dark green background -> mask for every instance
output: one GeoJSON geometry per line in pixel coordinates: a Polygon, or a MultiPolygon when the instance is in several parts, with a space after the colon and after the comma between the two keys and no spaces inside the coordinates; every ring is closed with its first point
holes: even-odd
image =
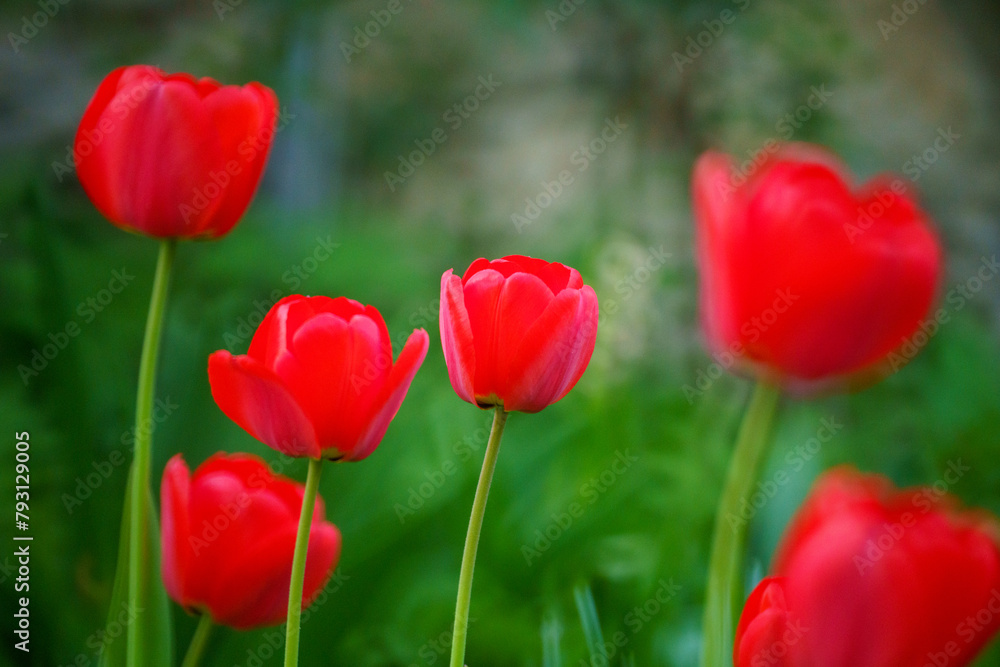
{"type": "MultiPolygon", "coordinates": [[[[184,243],[178,251],[156,394],[178,406],[155,430],[154,479],[176,451],[194,466],[219,449],[277,456],[226,419],[210,399],[206,358],[215,349],[246,350],[225,337],[278,293],[347,295],[381,309],[395,340],[420,325],[431,334],[431,350],[384,442],[369,460],[326,468],[321,487],[329,517],[343,530],[342,584],[303,626],[302,665],[421,666],[447,662],[431,643],[449,637],[462,545],[489,415],[459,400],[450,388],[437,333],[436,304],[441,273],[481,257],[521,252],[571,264],[595,287],[605,313],[591,367],[569,397],[538,415],[512,415],[503,445],[478,558],[468,653],[469,665],[543,665],[543,631],[566,665],[578,665],[586,650],[572,591],[589,584],[606,639],[622,630],[630,640],[611,664],[695,665],[710,529],[725,464],[750,385],[725,373],[691,403],[682,391],[712,365],[698,335],[689,182],[692,160],[710,145],[745,156],[788,128],[780,123],[822,85],[833,94],[791,137],[829,145],[864,179],[882,170],[914,175],[949,255],[941,303],[952,316],[911,364],[881,384],[856,395],[782,403],[767,479],[782,469],[790,479],[753,519],[748,567],[751,580],[762,575],[780,532],[819,470],[842,461],[887,474],[899,484],[932,484],[958,458],[972,469],[950,489],[966,503],[1000,512],[998,285],[990,280],[958,308],[946,295],[1000,247],[997,8],[992,2],[927,2],[885,39],[878,23],[894,13],[889,2],[585,2],[551,28],[557,3],[408,0],[366,48],[346,62],[341,45],[388,3],[243,2],[220,15],[210,2],[69,1],[15,54],[7,35],[40,10],[36,1],[7,0],[0,13],[0,326],[1,498],[13,498],[13,433],[31,432],[32,660],[14,654],[6,611],[0,664],[65,665],[90,652],[87,639],[102,627],[110,592],[126,468],[120,465],[70,514],[62,498],[124,445],[132,425],[138,357],[157,244],[111,227],[90,205],[73,175],[56,174],[87,101],[102,77],[116,66],[142,62],[237,84],[256,79],[274,87],[287,113],[258,197],[240,226],[220,243],[184,243]],[[384,175],[440,126],[448,137],[404,183],[389,190],[384,175]],[[38,376],[23,382],[16,368],[73,321],[81,330],[38,376]],[[510,219],[565,169],[574,182],[520,234],[510,219]],[[521,551],[575,501],[586,509],[529,567],[521,551]],[[628,127],[582,173],[571,156],[615,117],[628,127]],[[845,427],[799,470],[785,459],[830,417],[845,427]],[[123,268],[136,278],[90,321],[77,309],[123,268]],[[457,127],[445,114],[491,73],[502,85],[457,127]],[[691,62],[678,67],[674,57],[728,9],[735,19],[691,62]],[[455,472],[409,517],[396,514],[415,489],[451,465],[455,472]],[[589,482],[626,451],[639,459],[591,502],[589,482]],[[907,163],[949,127],[961,137],[924,170],[907,163]],[[681,590],[641,625],[628,615],[672,579],[681,590]],[[296,286],[294,271],[326,237],[340,246],[296,286]],[[635,290],[626,285],[653,246],[671,255],[635,290]]],[[[243,665],[269,633],[216,632],[205,664],[243,665]]],[[[195,622],[174,607],[178,651],[185,649],[195,622]]],[[[9,579],[0,590],[5,610],[15,602],[9,579]]],[[[0,540],[8,546],[13,517],[0,521],[0,540]]],[[[977,665],[998,664],[996,648],[977,665]]],[[[305,478],[298,462],[286,472],[305,478]]]]}

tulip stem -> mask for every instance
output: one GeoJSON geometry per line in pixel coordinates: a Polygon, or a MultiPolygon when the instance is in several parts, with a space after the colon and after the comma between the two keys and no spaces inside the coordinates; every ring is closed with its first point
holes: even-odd
{"type": "Polygon", "coordinates": [[[741,500],[748,498],[758,477],[758,471],[768,449],[769,435],[779,396],[777,387],[760,381],[756,386],[740,428],[716,514],[709,566],[705,609],[703,621],[702,667],[721,667],[732,664],[732,643],[744,592],[741,573],[747,523],[739,514],[741,500]]]}
{"type": "Polygon", "coordinates": [[[200,661],[213,627],[212,615],[208,613],[203,613],[189,646],[188,650],[182,663],[181,667],[196,667],[200,661]]]}
{"type": "MultiPolygon", "coordinates": [[[[166,239],[161,241],[147,319],[140,362],[136,404],[135,439],[130,504],[128,592],[129,608],[133,610],[143,610],[147,605],[143,598],[143,592],[147,585],[141,573],[153,555],[146,553],[149,522],[145,512],[150,483],[152,436],[151,425],[155,389],[156,371],[171,269],[176,249],[176,239],[166,239]]],[[[133,622],[128,625],[126,658],[128,667],[140,667],[144,653],[143,644],[142,623],[133,622]]]]}
{"type": "Polygon", "coordinates": [[[502,436],[508,414],[501,404],[495,407],[494,417],[474,500],[463,554],[456,606],[450,667],[463,667],[464,662],[473,576],[478,546],[486,505],[497,460],[502,436]]]}
{"type": "Polygon", "coordinates": [[[302,600],[308,547],[313,514],[323,462],[323,459],[309,459],[308,470],[292,564],[286,630],[285,667],[295,667],[298,663],[298,654],[302,600]]]}

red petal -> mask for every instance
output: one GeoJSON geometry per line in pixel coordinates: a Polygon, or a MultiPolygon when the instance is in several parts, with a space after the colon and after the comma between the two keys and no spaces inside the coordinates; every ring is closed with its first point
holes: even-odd
{"type": "Polygon", "coordinates": [[[204,231],[215,237],[223,236],[239,221],[255,193],[273,141],[277,114],[277,99],[272,90],[256,82],[243,87],[226,86],[205,97],[204,103],[210,111],[221,147],[221,153],[225,158],[225,176],[218,175],[217,180],[225,179],[218,207],[204,231]]]}
{"type": "Polygon", "coordinates": [[[498,348],[500,323],[497,316],[499,300],[505,279],[497,270],[486,269],[471,276],[464,286],[464,299],[466,311],[468,315],[474,348],[475,367],[474,386],[476,402],[481,405],[489,405],[497,398],[499,389],[496,378],[498,358],[502,352],[498,348]]]}
{"type": "Polygon", "coordinates": [[[213,353],[209,359],[209,377],[213,398],[226,415],[254,437],[275,449],[291,456],[319,457],[320,451],[314,428],[293,396],[277,376],[257,361],[246,356],[235,357],[225,350],[213,353]]]}
{"type": "MultiPolygon", "coordinates": [[[[285,619],[287,612],[291,567],[297,530],[297,512],[295,522],[273,527],[251,548],[234,554],[218,573],[212,596],[216,603],[213,613],[218,622],[240,629],[245,629],[279,624],[285,619]]],[[[303,588],[303,605],[316,594],[319,588],[329,577],[339,557],[341,541],[340,534],[336,527],[314,514],[307,554],[305,584],[303,588]]]]}
{"type": "Polygon", "coordinates": [[[468,313],[466,309],[462,280],[449,269],[442,275],[439,321],[443,351],[451,383],[456,393],[465,401],[475,404],[475,395],[474,382],[476,363],[475,347],[468,313]]]}
{"type": "Polygon", "coordinates": [[[418,329],[411,334],[385,382],[376,411],[371,417],[353,452],[344,452],[347,460],[359,460],[368,456],[381,441],[391,421],[397,413],[415,375],[426,356],[429,345],[429,337],[424,329],[418,329]]]}
{"type": "Polygon", "coordinates": [[[165,467],[161,485],[161,508],[162,518],[161,529],[162,557],[161,570],[165,587],[171,598],[184,607],[192,604],[186,581],[190,568],[191,549],[188,538],[190,534],[189,500],[190,484],[189,470],[181,455],[177,454],[170,459],[165,467]]]}
{"type": "Polygon", "coordinates": [[[302,325],[294,335],[290,354],[280,359],[275,369],[315,427],[319,445],[323,450],[333,446],[346,450],[353,449],[368,419],[391,365],[391,354],[381,352],[381,331],[379,325],[366,315],[357,315],[349,322],[331,313],[320,313],[302,325]]]}
{"type": "Polygon", "coordinates": [[[511,365],[505,408],[510,411],[536,412],[562,398],[574,385],[585,369],[593,352],[597,325],[597,301],[592,289],[586,285],[581,291],[565,290],[556,297],[545,312],[525,334],[511,365]]]}
{"type": "Polygon", "coordinates": [[[792,651],[781,651],[783,660],[776,657],[774,649],[780,644],[788,626],[788,614],[783,586],[785,581],[783,577],[768,577],[761,581],[755,588],[746,602],[738,624],[734,645],[734,667],[757,667],[763,663],[773,667],[790,667],[799,665],[802,661],[792,658],[798,652],[791,645],[792,651]]]}
{"type": "MultiPolygon", "coordinates": [[[[217,206],[217,200],[202,202],[210,173],[223,169],[224,159],[208,113],[195,89],[183,81],[168,80],[151,88],[142,101],[120,121],[121,125],[95,153],[108,146],[107,165],[123,223],[135,225],[153,237],[198,235],[217,206]]],[[[116,102],[127,100],[120,95],[116,102]]]]}
{"type": "MultiPolygon", "coordinates": [[[[516,273],[505,280],[497,306],[496,378],[496,391],[506,402],[512,378],[520,378],[523,371],[517,352],[522,345],[532,327],[543,314],[555,298],[550,288],[539,278],[529,273],[516,273]]],[[[555,336],[560,332],[550,332],[555,336]]]]}

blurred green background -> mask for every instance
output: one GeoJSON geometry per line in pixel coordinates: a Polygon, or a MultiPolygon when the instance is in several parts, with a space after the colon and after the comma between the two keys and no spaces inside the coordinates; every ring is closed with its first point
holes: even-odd
{"type": "MultiPolygon", "coordinates": [[[[843,461],[888,474],[899,484],[932,484],[958,458],[972,469],[949,489],[965,502],[999,513],[1000,281],[988,281],[959,300],[947,296],[999,248],[1000,174],[998,5],[987,2],[764,0],[684,2],[406,0],[383,27],[385,0],[339,3],[310,1],[4,0],[0,14],[5,42],[0,52],[0,431],[4,436],[0,497],[13,499],[13,432],[30,432],[33,541],[30,660],[3,641],[0,664],[88,665],[109,601],[127,465],[116,466],[95,488],[78,488],[87,476],[129,452],[139,351],[157,243],[116,230],[91,207],[73,174],[60,173],[80,115],[102,76],[117,66],[142,62],[235,84],[258,79],[276,90],[286,113],[259,194],[242,223],[221,243],[186,243],[179,248],[161,358],[158,397],[175,406],[155,429],[154,479],[176,451],[194,466],[219,449],[278,457],[229,421],[210,399],[206,357],[218,348],[245,353],[248,331],[276,298],[293,292],[349,296],[380,308],[396,341],[421,326],[431,334],[431,351],[379,450],[363,463],[327,466],[321,487],[328,515],[344,533],[339,582],[303,626],[302,664],[370,667],[446,664],[461,551],[490,416],[459,400],[449,386],[436,324],[440,274],[450,267],[462,272],[475,257],[523,253],[571,264],[596,288],[604,311],[593,362],[570,396],[540,414],[512,416],[501,452],[478,558],[467,661],[471,666],[544,664],[579,665],[587,651],[573,590],[590,590],[605,639],[620,631],[629,639],[610,664],[695,665],[710,531],[729,451],[749,389],[748,381],[723,373],[690,401],[683,389],[717,370],[699,340],[689,187],[692,161],[709,146],[747,157],[772,138],[820,142],[839,152],[860,178],[891,170],[915,180],[949,253],[941,304],[953,315],[908,367],[857,395],[783,402],[766,479],[780,469],[791,476],[752,521],[748,575],[761,577],[783,527],[820,469],[843,461]],[[81,330],[35,377],[16,370],[71,322],[81,330]],[[574,181],[526,226],[513,222],[563,169],[574,181]],[[386,180],[438,127],[448,136],[402,183],[386,180]],[[789,463],[829,417],[844,426],[807,461],[789,463]],[[598,136],[608,119],[624,127],[602,153],[583,160],[574,152],[598,136]],[[135,277],[99,311],[81,304],[100,297],[116,270],[135,277]],[[916,161],[948,127],[960,137],[934,160],[916,161]],[[472,110],[465,100],[490,75],[499,85],[472,110]],[[566,527],[557,518],[575,501],[585,512],[566,527]],[[623,473],[608,473],[618,455],[636,458],[623,473]],[[654,251],[670,256],[651,271],[640,270],[654,251]],[[806,108],[814,87],[830,94],[816,109],[806,108]],[[29,25],[47,5],[52,14],[33,34],[29,25]],[[667,584],[677,585],[664,604],[649,602],[667,584]],[[340,244],[324,262],[318,246],[340,244]]],[[[214,634],[206,665],[279,665],[281,652],[266,649],[273,630],[241,634],[223,629],[214,634]]],[[[2,547],[5,637],[15,599],[9,576],[11,546],[2,547]]],[[[173,607],[178,653],[187,646],[195,621],[173,607]]],[[[999,664],[995,646],[976,665],[999,664]]],[[[13,521],[3,520],[0,535],[8,546],[13,521]]],[[[285,473],[304,480],[304,467],[295,463],[285,473]]]]}

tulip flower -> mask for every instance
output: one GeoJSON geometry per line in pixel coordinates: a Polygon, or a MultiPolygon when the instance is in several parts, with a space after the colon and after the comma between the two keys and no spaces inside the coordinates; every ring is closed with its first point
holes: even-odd
{"type": "MultiPolygon", "coordinates": [[[[165,468],[161,490],[162,518],[162,573],[168,595],[188,611],[204,614],[217,623],[244,630],[283,623],[287,608],[293,552],[304,492],[303,486],[287,478],[272,474],[264,460],[245,454],[215,454],[191,474],[181,455],[174,455],[165,468]]],[[[303,608],[307,607],[331,575],[340,554],[341,536],[337,528],[324,518],[324,506],[320,498],[311,522],[309,546],[306,562],[303,608]]]]}
{"type": "MultiPolygon", "coordinates": [[[[941,273],[941,248],[927,216],[916,204],[909,180],[882,176],[856,188],[837,159],[818,147],[796,144],[775,149],[760,165],[739,171],[728,156],[710,151],[698,159],[692,180],[701,282],[700,301],[704,332],[716,358],[737,360],[739,367],[773,383],[805,389],[847,381],[863,380],[919,329],[932,304],[941,273]]],[[[901,357],[893,360],[893,371],[903,362],[901,357]]]]}
{"type": "MultiPolygon", "coordinates": [[[[727,526],[724,517],[736,514],[738,503],[748,495],[765,452],[771,422],[781,388],[803,393],[861,385],[899,368],[916,348],[909,338],[934,323],[924,322],[933,302],[941,272],[941,248],[928,218],[917,205],[909,182],[882,175],[857,188],[835,157],[817,146],[794,144],[785,146],[769,145],[761,158],[737,167],[730,157],[710,150],[697,161],[693,177],[693,206],[697,224],[697,246],[700,275],[700,307],[704,333],[718,363],[748,373],[760,381],[745,416],[720,502],[713,539],[705,619],[704,667],[715,667],[728,659],[735,610],[731,600],[742,592],[739,562],[746,528],[727,526]]],[[[686,385],[683,390],[689,401],[700,392],[686,385]]]]}
{"type": "MultiPolygon", "coordinates": [[[[773,562],[775,576],[764,579],[749,597],[737,630],[734,658],[735,667],[924,667],[928,665],[955,667],[967,666],[1000,627],[1000,552],[996,521],[958,508],[956,501],[936,488],[897,490],[884,478],[841,467],[823,475],[789,526],[773,562]]],[[[944,478],[956,480],[962,463],[952,463],[944,478]]]]}
{"type": "Polygon", "coordinates": [[[584,284],[577,270],[564,265],[522,256],[510,256],[492,261],[476,259],[460,279],[450,269],[443,274],[441,286],[440,328],[445,358],[453,388],[462,399],[481,407],[502,406],[505,411],[537,412],[565,396],[582,376],[594,350],[598,316],[598,303],[594,289],[584,284]]]}
{"type": "Polygon", "coordinates": [[[581,378],[594,351],[598,321],[598,301],[593,288],[584,284],[579,273],[566,265],[523,256],[509,256],[496,260],[476,259],[460,279],[450,268],[441,278],[440,325],[442,344],[451,384],[460,398],[481,408],[494,408],[494,419],[474,500],[463,556],[454,624],[450,667],[463,667],[476,553],[491,482],[508,413],[515,411],[534,413],[563,398],[581,378]]]}
{"type": "MultiPolygon", "coordinates": [[[[178,239],[219,238],[232,229],[246,209],[258,185],[275,131],[277,100],[271,90],[256,82],[242,87],[222,86],[210,79],[196,79],[187,74],[168,75],[156,68],[142,65],[116,69],[103,80],[85,110],[76,135],[71,158],[83,188],[97,209],[116,226],[160,239],[160,248],[140,362],[136,406],[136,435],[130,492],[125,504],[130,523],[115,586],[127,586],[129,607],[144,608],[163,598],[153,592],[162,585],[144,553],[143,536],[152,533],[148,500],[151,480],[152,440],[148,428],[155,391],[155,372],[171,269],[178,239]]],[[[149,613],[129,624],[121,656],[130,667],[140,664],[166,664],[171,657],[156,652],[154,637],[165,631],[155,620],[159,614],[149,613]]]]}
{"type": "Polygon", "coordinates": [[[73,158],[81,184],[96,208],[116,226],[158,238],[218,238],[229,232],[244,213],[257,188],[273,139],[277,114],[277,100],[272,90],[256,82],[243,86],[223,86],[209,78],[196,79],[188,74],[167,74],[154,67],[139,65],[116,69],[103,80],[86,109],[75,138],[73,158]]]}
{"type": "Polygon", "coordinates": [[[282,299],[271,308],[253,336],[247,355],[234,356],[223,349],[210,355],[209,376],[213,398],[224,413],[256,439],[287,455],[356,461],[367,457],[378,445],[399,408],[416,373],[427,353],[429,338],[422,328],[413,332],[394,363],[387,326],[378,310],[350,299],[293,295],[282,299]]]}

